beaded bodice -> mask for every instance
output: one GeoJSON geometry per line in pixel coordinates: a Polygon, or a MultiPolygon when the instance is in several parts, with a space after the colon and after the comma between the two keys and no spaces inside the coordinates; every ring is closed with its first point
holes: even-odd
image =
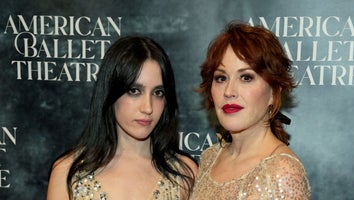
{"type": "Polygon", "coordinates": [[[219,144],[215,144],[215,145],[206,150],[201,156],[200,165],[191,198],[192,200],[209,199],[215,199],[229,200],[233,199],[242,200],[284,199],[301,199],[303,200],[310,199],[310,188],[304,167],[298,159],[291,155],[283,153],[284,154],[275,154],[265,158],[253,169],[239,178],[224,182],[218,182],[212,179],[210,174],[212,167],[220,152],[221,148],[219,144]]]}
{"type": "Polygon", "coordinates": [[[75,182],[73,190],[73,194],[74,200],[108,200],[107,197],[106,193],[101,190],[101,185],[95,178],[94,174],[90,174],[83,177],[82,176],[83,173],[79,173],[81,174],[76,174],[75,178],[75,182]]]}
{"type": "MultiPolygon", "coordinates": [[[[91,174],[87,175],[80,179],[80,174],[75,176],[76,182],[73,188],[73,194],[74,200],[109,200],[109,194],[105,193],[103,188],[101,188],[101,184],[95,179],[95,175],[91,174]]],[[[148,199],[153,200],[180,200],[180,185],[172,183],[168,178],[162,177],[157,183],[152,193],[148,199]]],[[[174,176],[175,180],[179,183],[181,179],[177,176],[174,176]]]]}

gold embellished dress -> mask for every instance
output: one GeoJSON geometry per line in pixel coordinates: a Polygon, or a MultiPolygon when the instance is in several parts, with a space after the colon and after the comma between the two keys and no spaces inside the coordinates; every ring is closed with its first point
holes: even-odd
{"type": "Polygon", "coordinates": [[[310,187],[305,170],[302,163],[296,157],[284,153],[271,155],[265,158],[254,168],[239,178],[224,182],[218,182],[212,179],[210,173],[214,163],[222,149],[219,143],[212,146],[203,152],[201,156],[199,169],[194,188],[190,200],[206,200],[211,199],[215,200],[219,199],[226,200],[269,200],[292,199],[306,200],[311,198],[310,187]]]}
{"type": "MultiPolygon", "coordinates": [[[[73,194],[74,200],[111,200],[108,194],[104,192],[104,188],[101,188],[101,184],[96,180],[94,174],[90,174],[82,178],[78,174],[76,177],[76,183],[73,188],[73,194]]],[[[162,177],[156,184],[152,194],[146,200],[180,200],[180,188],[179,184],[172,183],[168,178],[162,177]]],[[[180,183],[180,176],[174,176],[175,180],[180,183]]]]}

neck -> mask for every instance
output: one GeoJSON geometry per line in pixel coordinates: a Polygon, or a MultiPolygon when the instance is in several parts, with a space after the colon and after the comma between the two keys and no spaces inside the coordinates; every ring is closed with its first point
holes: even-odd
{"type": "Polygon", "coordinates": [[[255,130],[248,130],[237,133],[231,133],[232,138],[232,142],[228,147],[227,149],[229,153],[233,156],[237,157],[241,155],[249,155],[258,153],[260,149],[268,140],[272,139],[272,133],[270,129],[270,127],[261,127],[255,130]]]}
{"type": "Polygon", "coordinates": [[[118,145],[116,155],[117,156],[140,157],[147,158],[151,159],[151,157],[150,142],[151,142],[150,137],[144,140],[138,140],[124,133],[118,133],[118,145]]]}

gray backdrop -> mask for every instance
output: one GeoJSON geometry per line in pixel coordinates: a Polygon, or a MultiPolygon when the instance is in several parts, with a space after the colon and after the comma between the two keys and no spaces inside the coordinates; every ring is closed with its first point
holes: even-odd
{"type": "Polygon", "coordinates": [[[354,39],[353,12],[354,2],[349,0],[334,1],[314,0],[310,1],[272,0],[265,1],[219,0],[168,1],[108,0],[50,0],[7,0],[2,2],[0,10],[0,70],[0,199],[16,200],[29,199],[45,199],[49,168],[54,159],[71,145],[78,137],[86,121],[94,76],[104,51],[117,38],[134,33],[144,34],[153,38],[165,48],[171,59],[175,72],[180,109],[180,122],[181,148],[190,153],[197,159],[202,151],[216,141],[214,125],[201,107],[199,94],[193,92],[200,82],[199,67],[204,58],[208,44],[230,20],[236,19],[255,24],[263,24],[276,33],[290,56],[294,62],[294,75],[299,84],[295,92],[297,106],[290,111],[285,112],[292,120],[292,124],[286,128],[291,134],[291,146],[301,158],[307,170],[312,187],[313,199],[351,199],[354,195],[353,133],[354,127],[353,119],[354,39]]]}

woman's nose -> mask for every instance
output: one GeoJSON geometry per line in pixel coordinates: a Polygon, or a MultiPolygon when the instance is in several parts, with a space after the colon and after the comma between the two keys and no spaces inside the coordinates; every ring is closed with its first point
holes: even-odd
{"type": "Polygon", "coordinates": [[[152,101],[151,96],[146,96],[146,97],[142,99],[141,106],[140,105],[141,112],[142,112],[149,115],[153,112],[152,103],[152,101]]]}
{"type": "Polygon", "coordinates": [[[232,82],[234,81],[231,81],[227,82],[224,92],[224,97],[227,98],[233,98],[237,97],[236,85],[232,82]]]}

